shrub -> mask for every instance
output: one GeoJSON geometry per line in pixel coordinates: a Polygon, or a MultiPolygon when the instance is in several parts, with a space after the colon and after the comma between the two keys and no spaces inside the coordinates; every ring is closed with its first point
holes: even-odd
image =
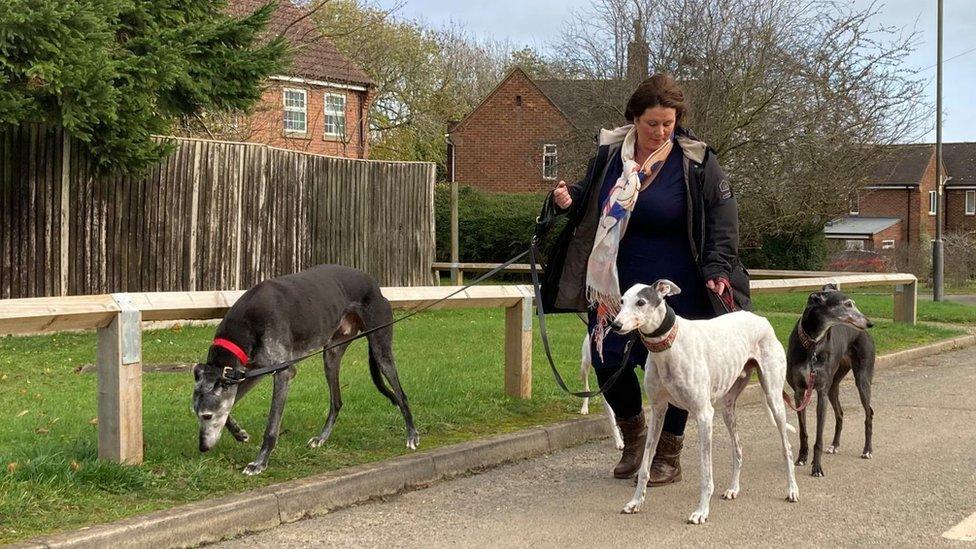
{"type": "MultiPolygon", "coordinates": [[[[527,249],[534,231],[536,218],[546,197],[546,193],[488,193],[463,184],[459,189],[459,260],[463,262],[484,262],[499,263],[505,261],[527,249]]],[[[450,261],[450,184],[438,184],[435,193],[436,237],[437,247],[436,256],[438,261],[450,261]]],[[[543,244],[543,251],[554,240],[564,222],[561,218],[559,223],[551,230],[543,244]]],[[[520,262],[529,262],[527,257],[520,262]]]]}

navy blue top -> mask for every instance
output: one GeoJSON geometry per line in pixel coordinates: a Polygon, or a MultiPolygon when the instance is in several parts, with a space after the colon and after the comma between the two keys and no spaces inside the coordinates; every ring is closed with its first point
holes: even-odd
{"type": "MultiPolygon", "coordinates": [[[[647,188],[640,192],[618,250],[617,264],[621,294],[637,283],[650,284],[661,278],[671,279],[681,290],[681,294],[666,298],[679,316],[691,319],[711,318],[715,316],[698,266],[693,255],[688,230],[688,201],[683,166],[683,152],[676,142],[661,171],[647,188]]],[[[604,339],[604,356],[610,368],[618,367],[626,338],[611,333],[604,339]]],[[[611,160],[600,193],[601,209],[623,169],[623,163],[618,152],[611,160]]],[[[646,361],[646,349],[641,345],[635,345],[629,362],[641,365],[646,361]]],[[[603,367],[602,361],[593,349],[593,367],[603,367]]],[[[591,331],[595,323],[595,314],[591,309],[589,327],[591,331]]]]}

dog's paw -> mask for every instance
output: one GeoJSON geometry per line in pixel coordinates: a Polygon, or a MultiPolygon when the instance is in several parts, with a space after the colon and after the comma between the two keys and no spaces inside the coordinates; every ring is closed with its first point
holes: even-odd
{"type": "Polygon", "coordinates": [[[250,462],[243,470],[243,474],[250,476],[258,475],[266,469],[266,465],[255,462],[250,462]]]}
{"type": "Polygon", "coordinates": [[[798,457],[795,462],[795,466],[799,467],[804,466],[805,466],[807,462],[807,458],[805,457],[798,457]]]}
{"type": "Polygon", "coordinates": [[[840,450],[840,446],[829,445],[824,451],[828,454],[838,454],[840,450]]]}
{"type": "Polygon", "coordinates": [[[738,496],[739,490],[737,489],[727,489],[721,497],[725,500],[734,500],[738,496]]]}
{"type": "Polygon", "coordinates": [[[708,515],[707,511],[696,510],[696,511],[692,513],[688,519],[688,524],[694,524],[699,525],[703,524],[707,521],[708,515]]]}
{"type": "Polygon", "coordinates": [[[620,440],[615,440],[614,447],[615,445],[615,449],[619,450],[623,450],[625,446],[625,445],[622,439],[618,439],[620,440]]]}
{"type": "Polygon", "coordinates": [[[317,448],[323,445],[327,441],[320,437],[312,437],[307,443],[307,448],[317,448]]]}
{"type": "Polygon", "coordinates": [[[234,438],[239,442],[244,443],[248,442],[250,439],[249,434],[244,430],[242,429],[237,432],[233,434],[234,438]]]}
{"type": "Polygon", "coordinates": [[[862,453],[861,458],[864,459],[872,459],[873,455],[872,456],[872,452],[868,451],[870,452],[866,452],[862,453]]]}
{"type": "Polygon", "coordinates": [[[626,504],[622,510],[622,514],[634,514],[640,511],[641,506],[641,502],[632,500],[626,504]]]}
{"type": "Polygon", "coordinates": [[[589,411],[588,405],[585,405],[580,408],[579,413],[581,415],[588,415],[589,411]]]}
{"type": "Polygon", "coordinates": [[[814,465],[811,470],[811,475],[814,477],[823,477],[825,476],[822,467],[818,465],[814,465]]]}
{"type": "Polygon", "coordinates": [[[419,435],[416,433],[412,433],[414,434],[409,435],[406,443],[406,447],[411,450],[416,450],[419,445],[419,435]]]}
{"type": "Polygon", "coordinates": [[[786,498],[786,502],[795,503],[799,501],[799,492],[798,487],[794,486],[793,488],[789,489],[788,494],[786,498]]]}

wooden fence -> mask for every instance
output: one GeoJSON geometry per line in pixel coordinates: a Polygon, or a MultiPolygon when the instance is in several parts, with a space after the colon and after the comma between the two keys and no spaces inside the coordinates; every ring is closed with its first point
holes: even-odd
{"type": "Polygon", "coordinates": [[[177,138],[177,150],[144,177],[96,176],[77,144],[58,129],[34,125],[0,129],[0,298],[10,298],[126,292],[244,289],[268,277],[294,272],[319,263],[340,263],[366,270],[386,286],[426,285],[434,282],[430,267],[434,257],[434,165],[427,163],[366,161],[319,156],[257,145],[177,138]]]}

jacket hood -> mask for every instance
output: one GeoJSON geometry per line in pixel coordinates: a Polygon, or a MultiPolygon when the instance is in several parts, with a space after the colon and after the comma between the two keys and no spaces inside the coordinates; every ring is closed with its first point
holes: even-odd
{"type": "MultiPolygon", "coordinates": [[[[690,159],[698,163],[703,163],[705,158],[707,148],[707,144],[697,138],[690,130],[679,126],[675,132],[677,142],[682,149],[684,155],[690,159]]],[[[610,130],[606,129],[600,129],[599,140],[599,146],[620,144],[633,127],[633,123],[610,130]]]]}

